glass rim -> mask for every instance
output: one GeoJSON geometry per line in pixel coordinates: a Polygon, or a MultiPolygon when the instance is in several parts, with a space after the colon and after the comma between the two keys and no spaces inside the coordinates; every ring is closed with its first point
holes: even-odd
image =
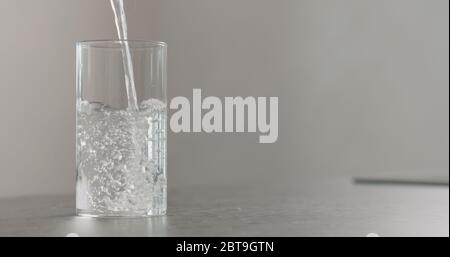
{"type": "Polygon", "coordinates": [[[147,40],[129,40],[111,39],[107,39],[105,40],[102,39],[98,40],[87,40],[77,41],[75,45],[83,47],[102,48],[106,48],[113,49],[118,48],[119,50],[122,46],[122,43],[129,43],[129,47],[134,48],[140,48],[163,47],[167,47],[167,43],[161,41],[147,40]]]}

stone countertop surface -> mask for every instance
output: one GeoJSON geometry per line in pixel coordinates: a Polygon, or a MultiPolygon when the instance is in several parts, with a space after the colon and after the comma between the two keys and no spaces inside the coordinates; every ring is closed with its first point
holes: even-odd
{"type": "Polygon", "coordinates": [[[169,189],[168,198],[168,214],[164,216],[145,218],[96,218],[78,217],[74,215],[75,203],[73,195],[27,196],[0,199],[0,236],[65,236],[72,233],[79,236],[363,236],[372,233],[382,236],[449,236],[449,187],[378,185],[355,185],[348,179],[330,179],[301,183],[297,186],[277,186],[261,184],[257,187],[233,186],[199,187],[169,189]]]}

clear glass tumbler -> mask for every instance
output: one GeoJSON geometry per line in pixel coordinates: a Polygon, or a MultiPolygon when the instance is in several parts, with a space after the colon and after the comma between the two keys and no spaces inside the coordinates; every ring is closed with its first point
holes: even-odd
{"type": "Polygon", "coordinates": [[[166,214],[166,143],[167,129],[166,70],[166,55],[167,47],[165,43],[149,41],[117,40],[115,41],[85,41],[77,43],[76,52],[76,165],[77,172],[76,199],[76,210],[78,215],[99,217],[120,216],[128,217],[162,215],[166,214]]]}

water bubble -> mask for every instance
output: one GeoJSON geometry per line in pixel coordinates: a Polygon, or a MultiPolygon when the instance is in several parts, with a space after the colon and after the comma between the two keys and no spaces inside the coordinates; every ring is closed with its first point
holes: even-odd
{"type": "Polygon", "coordinates": [[[144,210],[155,208],[154,202],[165,204],[165,182],[163,178],[165,163],[165,155],[155,154],[166,151],[160,148],[162,140],[166,140],[164,136],[165,132],[159,129],[165,121],[165,104],[155,99],[150,99],[141,103],[141,109],[138,113],[134,111],[118,110],[94,103],[90,107],[88,102],[83,102],[83,108],[78,109],[77,130],[77,135],[80,147],[77,154],[81,157],[78,160],[78,173],[87,184],[87,192],[79,192],[87,201],[87,206],[100,212],[144,210]],[[150,121],[156,121],[153,117],[158,117],[154,126],[150,121]],[[158,190],[154,188],[164,188],[164,190],[158,190]]]}
{"type": "Polygon", "coordinates": [[[122,154],[118,151],[114,153],[112,157],[114,159],[120,161],[122,158],[122,154]]]}

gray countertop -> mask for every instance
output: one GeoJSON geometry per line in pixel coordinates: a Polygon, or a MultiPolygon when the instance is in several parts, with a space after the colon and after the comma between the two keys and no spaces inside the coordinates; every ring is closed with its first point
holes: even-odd
{"type": "Polygon", "coordinates": [[[331,179],[311,181],[294,186],[282,186],[262,185],[256,187],[232,186],[185,188],[170,189],[168,215],[159,217],[130,219],[120,218],[99,219],[74,216],[74,196],[70,195],[38,196],[7,198],[0,199],[0,236],[65,236],[70,233],[75,233],[80,236],[365,236],[370,233],[375,233],[381,236],[449,236],[449,187],[376,185],[354,185],[347,179],[331,179]]]}

